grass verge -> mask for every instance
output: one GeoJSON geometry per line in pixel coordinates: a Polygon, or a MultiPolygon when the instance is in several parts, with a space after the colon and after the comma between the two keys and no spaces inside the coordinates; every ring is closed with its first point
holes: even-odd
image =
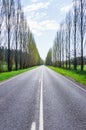
{"type": "Polygon", "coordinates": [[[38,66],[33,66],[35,67],[31,67],[27,69],[18,70],[16,71],[6,72],[0,73],[0,82],[15,76],[17,75],[25,72],[36,68],[38,66]]]}
{"type": "Polygon", "coordinates": [[[83,71],[83,72],[79,70],[76,71],[72,70],[68,70],[61,68],[54,67],[50,66],[48,66],[48,67],[56,72],[57,72],[65,76],[67,76],[75,80],[75,81],[84,85],[86,85],[86,71],[83,71]]]}

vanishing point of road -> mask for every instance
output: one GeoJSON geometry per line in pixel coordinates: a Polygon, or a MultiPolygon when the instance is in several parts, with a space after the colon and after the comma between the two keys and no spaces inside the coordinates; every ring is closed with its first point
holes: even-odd
{"type": "Polygon", "coordinates": [[[86,90],[81,88],[80,86],[74,83],[68,79],[53,71],[44,66],[42,66],[37,68],[19,75],[15,77],[1,83],[0,84],[0,130],[86,130],[86,90]]]}

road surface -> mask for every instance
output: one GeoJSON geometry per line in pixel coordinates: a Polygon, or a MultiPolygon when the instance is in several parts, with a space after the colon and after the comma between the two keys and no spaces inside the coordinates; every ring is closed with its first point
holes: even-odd
{"type": "Polygon", "coordinates": [[[35,69],[17,76],[0,84],[0,130],[86,130],[86,90],[83,89],[71,81],[57,73],[51,70],[44,66],[42,66],[35,69]]]}

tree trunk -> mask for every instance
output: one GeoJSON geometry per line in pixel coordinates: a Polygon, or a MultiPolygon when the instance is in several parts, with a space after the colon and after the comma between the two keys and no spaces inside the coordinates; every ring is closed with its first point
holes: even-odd
{"type": "Polygon", "coordinates": [[[82,0],[80,0],[81,4],[81,71],[83,71],[83,5],[82,0]]]}
{"type": "Polygon", "coordinates": [[[15,69],[18,70],[18,59],[17,46],[17,29],[16,31],[16,49],[15,53],[16,51],[15,56],[15,69]]]}
{"type": "Polygon", "coordinates": [[[10,63],[11,58],[11,54],[9,53],[11,53],[10,48],[10,13],[8,16],[8,71],[11,71],[12,70],[11,61],[10,63]]]}
{"type": "Polygon", "coordinates": [[[76,27],[77,18],[76,14],[77,16],[76,11],[76,3],[74,6],[74,70],[77,70],[77,64],[76,51],[76,27]]]}

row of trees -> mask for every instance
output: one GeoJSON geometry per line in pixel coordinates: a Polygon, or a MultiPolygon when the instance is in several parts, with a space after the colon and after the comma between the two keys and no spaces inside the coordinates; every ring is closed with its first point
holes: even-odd
{"type": "MultiPolygon", "coordinates": [[[[82,72],[83,71],[84,65],[84,61],[86,54],[86,47],[85,49],[86,43],[86,0],[73,0],[73,7],[66,15],[66,16],[65,20],[61,22],[60,27],[60,28],[57,32],[54,42],[54,44],[52,48],[52,54],[51,52],[52,58],[52,64],[60,67],[65,67],[70,69],[71,68],[71,64],[75,65],[74,66],[75,71],[77,68],[78,63],[80,63],[81,67],[82,72]],[[79,62],[78,60],[79,58],[79,62]]],[[[47,61],[48,57],[46,60],[47,61]]]]}
{"type": "Polygon", "coordinates": [[[35,65],[43,63],[41,59],[38,51],[36,45],[34,38],[28,26],[27,21],[24,15],[24,13],[22,9],[20,0],[0,0],[0,66],[1,72],[3,69],[3,65],[6,64],[7,64],[8,67],[8,71],[11,71],[14,64],[16,70],[20,68],[20,69],[35,65]]]}

